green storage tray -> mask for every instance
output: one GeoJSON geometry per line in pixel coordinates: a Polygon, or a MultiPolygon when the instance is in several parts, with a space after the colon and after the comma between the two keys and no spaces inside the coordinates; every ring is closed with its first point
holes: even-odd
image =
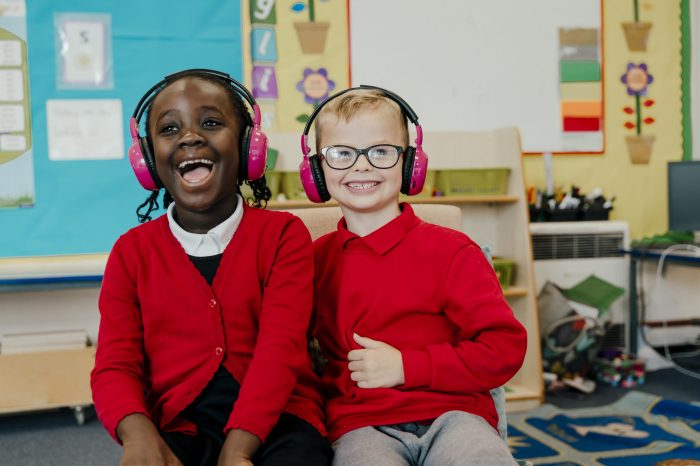
{"type": "MultiPolygon", "coordinates": [[[[271,192],[271,200],[275,200],[279,193],[281,173],[272,171],[265,173],[266,183],[271,192]]],[[[250,198],[254,197],[251,189],[248,185],[244,183],[241,187],[241,193],[244,199],[250,198]]]]}
{"type": "Polygon", "coordinates": [[[502,195],[507,194],[508,188],[508,179],[510,172],[510,168],[487,168],[483,169],[471,169],[443,170],[438,173],[437,180],[437,187],[445,196],[456,195],[502,195]]]}
{"type": "Polygon", "coordinates": [[[304,200],[308,199],[302,184],[299,172],[286,172],[281,174],[282,175],[281,182],[281,190],[289,200],[304,200]]]}
{"type": "Polygon", "coordinates": [[[509,287],[513,284],[514,276],[514,263],[512,260],[501,258],[494,258],[492,262],[494,270],[498,278],[500,284],[503,289],[507,289],[509,287]]]}

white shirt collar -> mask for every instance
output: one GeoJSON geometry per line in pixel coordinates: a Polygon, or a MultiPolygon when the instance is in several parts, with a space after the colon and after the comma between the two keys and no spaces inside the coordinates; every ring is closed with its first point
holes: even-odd
{"type": "Polygon", "coordinates": [[[169,206],[167,210],[167,217],[170,229],[175,237],[182,246],[188,255],[198,257],[212,256],[222,253],[230,241],[237,229],[241,221],[243,214],[243,201],[241,196],[237,194],[237,204],[235,210],[231,216],[221,223],[204,234],[191,233],[183,229],[175,220],[173,215],[174,203],[169,206]]]}

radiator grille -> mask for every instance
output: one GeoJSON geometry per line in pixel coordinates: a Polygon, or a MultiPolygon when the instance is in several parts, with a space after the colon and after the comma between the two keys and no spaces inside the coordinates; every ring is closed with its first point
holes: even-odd
{"type": "Polygon", "coordinates": [[[606,233],[568,234],[554,234],[532,235],[533,251],[534,260],[568,259],[585,258],[595,258],[618,257],[622,256],[621,250],[624,246],[624,234],[620,232],[606,233]]]}

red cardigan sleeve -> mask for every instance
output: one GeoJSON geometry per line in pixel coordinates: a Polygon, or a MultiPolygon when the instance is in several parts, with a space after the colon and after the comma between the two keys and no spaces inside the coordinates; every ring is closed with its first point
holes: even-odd
{"type": "Polygon", "coordinates": [[[455,256],[447,271],[445,280],[440,294],[444,311],[449,319],[459,328],[459,341],[455,346],[448,343],[433,345],[420,349],[402,351],[405,377],[405,388],[427,387],[436,391],[463,393],[488,390],[502,385],[512,378],[521,366],[526,352],[527,338],[525,329],[516,318],[505,300],[493,269],[477,245],[472,244],[462,248],[455,256]]]}
{"type": "Polygon", "coordinates": [[[144,368],[143,328],[136,290],[135,267],[132,263],[128,263],[128,257],[134,257],[133,253],[129,255],[125,237],[121,237],[116,243],[109,256],[106,267],[99,298],[100,322],[95,365],[91,375],[91,384],[93,400],[99,418],[108,432],[117,442],[116,430],[118,423],[129,414],[140,413],[148,416],[145,405],[143,376],[144,368]]]}
{"type": "Polygon", "coordinates": [[[245,430],[257,436],[264,441],[288,402],[302,365],[309,364],[307,351],[306,336],[312,307],[314,266],[312,244],[308,230],[298,218],[290,216],[290,220],[276,244],[264,244],[274,251],[274,261],[264,286],[257,341],[251,361],[241,386],[239,397],[235,404],[226,427],[226,431],[237,428],[245,430]]]}

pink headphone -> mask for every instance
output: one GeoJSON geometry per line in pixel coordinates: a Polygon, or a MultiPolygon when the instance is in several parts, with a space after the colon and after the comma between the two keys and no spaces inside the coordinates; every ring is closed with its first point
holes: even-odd
{"type": "Polygon", "coordinates": [[[313,121],[323,107],[330,101],[341,95],[353,90],[364,89],[371,89],[381,91],[388,98],[398,104],[404,114],[416,126],[416,134],[415,147],[411,146],[407,147],[404,156],[402,168],[402,180],[401,193],[408,195],[416,195],[422,191],[427,174],[428,158],[422,147],[422,129],[418,121],[418,116],[406,102],[395,93],[382,88],[366,85],[347,89],[335,94],[324,101],[316,108],[310,116],[304,128],[301,138],[301,145],[303,156],[299,169],[302,184],[309,200],[316,203],[323,203],[330,199],[322,169],[320,156],[316,154],[310,155],[311,149],[308,144],[308,135],[313,121]]]}
{"type": "Polygon", "coordinates": [[[142,116],[149,107],[156,95],[159,89],[180,78],[184,75],[194,77],[208,75],[222,79],[230,83],[238,95],[248,102],[253,110],[253,127],[247,126],[241,138],[239,173],[239,180],[255,181],[263,177],[266,164],[268,139],[260,127],[261,116],[259,107],[252,95],[242,84],[232,78],[228,74],[214,70],[204,69],[188,69],[167,76],[161,81],[148,90],[138,103],[130,120],[130,132],[132,144],[128,151],[128,156],[135,174],[143,189],[156,191],[164,186],[158,177],[151,143],[147,135],[142,137],[139,131],[139,123],[142,116]]]}

